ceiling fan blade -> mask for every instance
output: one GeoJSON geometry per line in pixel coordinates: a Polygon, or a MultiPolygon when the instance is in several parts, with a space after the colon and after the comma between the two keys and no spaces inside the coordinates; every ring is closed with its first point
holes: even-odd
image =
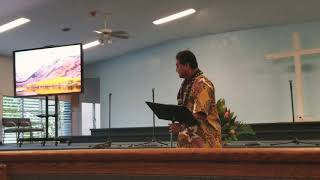
{"type": "Polygon", "coordinates": [[[112,33],[117,34],[129,34],[127,32],[123,31],[112,31],[112,33]]]}
{"type": "Polygon", "coordinates": [[[123,31],[113,31],[111,34],[111,36],[119,38],[128,39],[129,38],[129,34],[127,32],[123,31]]]}
{"type": "Polygon", "coordinates": [[[117,38],[128,39],[129,37],[129,35],[110,35],[113,37],[117,38]]]}
{"type": "Polygon", "coordinates": [[[93,32],[97,34],[101,34],[102,32],[99,30],[94,30],[93,32]]]}

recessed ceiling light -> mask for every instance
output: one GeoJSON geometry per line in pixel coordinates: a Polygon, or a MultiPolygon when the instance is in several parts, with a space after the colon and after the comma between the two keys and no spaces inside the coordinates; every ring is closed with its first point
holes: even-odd
{"type": "Polygon", "coordinates": [[[83,45],[83,49],[87,49],[101,44],[100,43],[97,39],[96,41],[91,42],[83,45]]]}
{"type": "Polygon", "coordinates": [[[0,26],[0,33],[1,33],[14,28],[24,24],[30,22],[30,20],[25,18],[20,18],[15,20],[0,26]]]}
{"type": "Polygon", "coordinates": [[[190,15],[196,12],[196,10],[194,9],[189,9],[169,16],[159,19],[155,21],[153,21],[153,24],[158,25],[171,21],[184,17],[188,15],[190,15]]]}

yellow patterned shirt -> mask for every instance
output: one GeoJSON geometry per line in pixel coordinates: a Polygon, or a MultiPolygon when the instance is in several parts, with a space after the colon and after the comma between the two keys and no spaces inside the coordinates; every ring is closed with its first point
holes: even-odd
{"type": "Polygon", "coordinates": [[[221,128],[219,118],[216,107],[215,96],[215,90],[213,85],[211,81],[207,79],[199,69],[192,78],[184,80],[179,91],[177,99],[178,99],[178,105],[182,105],[187,107],[192,113],[204,113],[208,119],[204,120],[198,120],[201,122],[200,125],[194,126],[190,126],[185,129],[179,133],[177,141],[177,146],[184,148],[219,148],[222,146],[221,139],[221,128]]]}

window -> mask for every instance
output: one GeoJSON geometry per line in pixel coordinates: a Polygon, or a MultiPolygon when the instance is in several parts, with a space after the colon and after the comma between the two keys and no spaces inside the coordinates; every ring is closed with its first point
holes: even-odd
{"type": "MultiPolygon", "coordinates": [[[[45,114],[45,100],[32,98],[16,98],[4,96],[3,99],[3,118],[30,118],[32,123],[33,127],[41,126],[45,127],[45,118],[40,118],[36,115],[45,114]]],[[[71,102],[59,101],[59,106],[58,136],[71,136],[71,123],[72,115],[71,102]]],[[[55,133],[54,132],[54,118],[50,116],[49,121],[49,137],[53,137],[55,133]]],[[[5,143],[15,143],[16,141],[14,133],[6,134],[5,143]]],[[[54,101],[49,99],[49,114],[54,114],[55,110],[53,104],[54,106],[54,101]]],[[[41,132],[33,132],[33,137],[41,137],[41,132]]],[[[26,136],[30,135],[26,132],[26,136]]]]}

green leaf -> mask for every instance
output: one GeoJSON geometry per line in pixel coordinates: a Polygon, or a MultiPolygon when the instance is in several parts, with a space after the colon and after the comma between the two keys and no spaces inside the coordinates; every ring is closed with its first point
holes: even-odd
{"type": "Polygon", "coordinates": [[[231,112],[230,115],[231,120],[232,119],[234,115],[234,112],[231,112]]]}
{"type": "Polygon", "coordinates": [[[232,118],[231,121],[234,125],[235,123],[235,121],[237,116],[236,116],[232,118]]]}

